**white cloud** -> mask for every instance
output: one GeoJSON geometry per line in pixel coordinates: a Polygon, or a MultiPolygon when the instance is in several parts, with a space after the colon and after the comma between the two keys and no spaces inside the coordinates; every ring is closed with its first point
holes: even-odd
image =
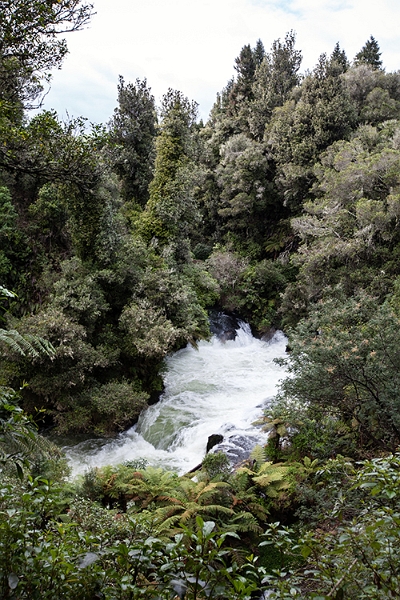
{"type": "Polygon", "coordinates": [[[267,50],[275,39],[284,37],[286,32],[292,29],[297,32],[297,47],[302,50],[304,58],[302,69],[311,69],[322,52],[330,53],[338,40],[351,60],[372,34],[380,44],[383,60],[387,70],[397,70],[398,64],[400,5],[397,0],[381,0],[380,4],[365,0],[180,0],[104,0],[95,0],[95,15],[88,29],[68,36],[69,55],[61,71],[54,73],[52,88],[45,102],[45,108],[53,107],[62,114],[83,115],[96,122],[107,122],[116,104],[118,75],[122,74],[127,82],[146,77],[158,102],[168,87],[178,89],[199,103],[201,116],[206,119],[217,94],[234,74],[234,60],[243,45],[249,43],[253,46],[260,37],[267,50]]]}

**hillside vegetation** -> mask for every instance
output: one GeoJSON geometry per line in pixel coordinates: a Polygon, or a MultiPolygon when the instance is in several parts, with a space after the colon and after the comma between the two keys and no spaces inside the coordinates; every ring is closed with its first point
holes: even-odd
{"type": "Polygon", "coordinates": [[[116,108],[106,124],[91,127],[83,117],[63,122],[54,111],[29,112],[40,104],[53,68],[59,68],[68,49],[62,33],[79,30],[89,21],[94,7],[79,0],[9,0],[0,3],[0,424],[0,596],[12,599],[251,599],[269,589],[269,598],[399,599],[400,509],[399,483],[400,405],[400,72],[386,73],[377,41],[372,36],[351,61],[337,43],[330,55],[322,54],[313,70],[303,75],[294,31],[275,41],[267,51],[261,41],[243,47],[234,62],[235,75],[219,93],[206,124],[198,120],[196,103],[177,90],[168,89],[157,108],[147,80],[118,81],[116,108]],[[183,477],[138,463],[93,470],[75,483],[67,483],[68,470],[59,450],[36,432],[51,427],[57,434],[86,433],[110,437],[134,424],[143,408],[157,399],[162,389],[161,366],[166,354],[210,336],[208,310],[216,307],[248,319],[256,336],[280,327],[289,335],[288,378],[282,385],[275,404],[262,423],[272,433],[267,448],[256,448],[251,460],[232,473],[223,455],[208,455],[199,474],[183,477]]]}

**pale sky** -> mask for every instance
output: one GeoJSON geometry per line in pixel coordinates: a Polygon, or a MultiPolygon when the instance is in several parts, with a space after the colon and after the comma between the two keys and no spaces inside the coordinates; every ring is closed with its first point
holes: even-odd
{"type": "Polygon", "coordinates": [[[304,53],[301,72],[314,67],[321,52],[331,53],[337,41],[346,52],[351,61],[372,34],[378,42],[386,72],[400,70],[400,0],[268,0],[93,0],[96,13],[87,29],[67,35],[69,53],[61,70],[53,73],[53,82],[44,104],[45,109],[55,108],[61,118],[83,116],[95,123],[107,123],[117,104],[117,90],[118,76],[122,75],[127,83],[146,78],[157,103],[169,87],[179,90],[199,104],[199,115],[206,121],[217,94],[235,73],[233,65],[243,46],[249,44],[254,47],[258,39],[262,40],[268,53],[273,41],[279,38],[283,40],[287,31],[294,30],[297,35],[296,47],[304,53]]]}

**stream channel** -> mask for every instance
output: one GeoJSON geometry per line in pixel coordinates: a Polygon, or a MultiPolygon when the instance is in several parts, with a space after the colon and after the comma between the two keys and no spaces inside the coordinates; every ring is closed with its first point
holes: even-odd
{"type": "Polygon", "coordinates": [[[89,439],[76,444],[66,444],[64,449],[71,465],[73,475],[83,473],[91,468],[122,463],[139,459],[146,459],[150,465],[159,466],[182,474],[197,466],[205,456],[208,437],[214,434],[223,435],[223,441],[212,450],[223,450],[234,464],[246,458],[256,444],[266,444],[266,434],[254,423],[262,414],[263,408],[272,402],[278,383],[285,375],[285,369],[274,362],[275,358],[285,356],[287,340],[283,333],[278,331],[270,341],[263,341],[252,336],[249,325],[241,321],[235,321],[227,330],[225,321],[230,318],[220,313],[211,322],[211,328],[214,334],[209,342],[200,341],[197,350],[189,345],[166,358],[163,376],[165,389],[159,402],[143,411],[136,425],[112,439],[89,439]]]}

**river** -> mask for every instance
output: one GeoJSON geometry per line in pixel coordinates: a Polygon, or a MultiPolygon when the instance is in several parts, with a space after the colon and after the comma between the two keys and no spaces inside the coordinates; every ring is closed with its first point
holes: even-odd
{"type": "Polygon", "coordinates": [[[92,439],[64,447],[74,475],[84,472],[93,467],[121,463],[145,458],[149,464],[171,469],[183,474],[199,464],[205,455],[208,436],[219,433],[224,439],[218,447],[226,452],[233,463],[243,458],[253,446],[266,441],[266,435],[254,423],[260,416],[264,407],[272,401],[279,381],[285,374],[285,370],[274,362],[275,358],[284,356],[287,340],[281,331],[268,342],[253,337],[247,324],[238,322],[235,340],[222,341],[215,334],[209,342],[201,341],[196,349],[189,346],[166,358],[163,375],[165,390],[159,402],[143,411],[137,424],[130,429],[111,440],[92,439]]]}

